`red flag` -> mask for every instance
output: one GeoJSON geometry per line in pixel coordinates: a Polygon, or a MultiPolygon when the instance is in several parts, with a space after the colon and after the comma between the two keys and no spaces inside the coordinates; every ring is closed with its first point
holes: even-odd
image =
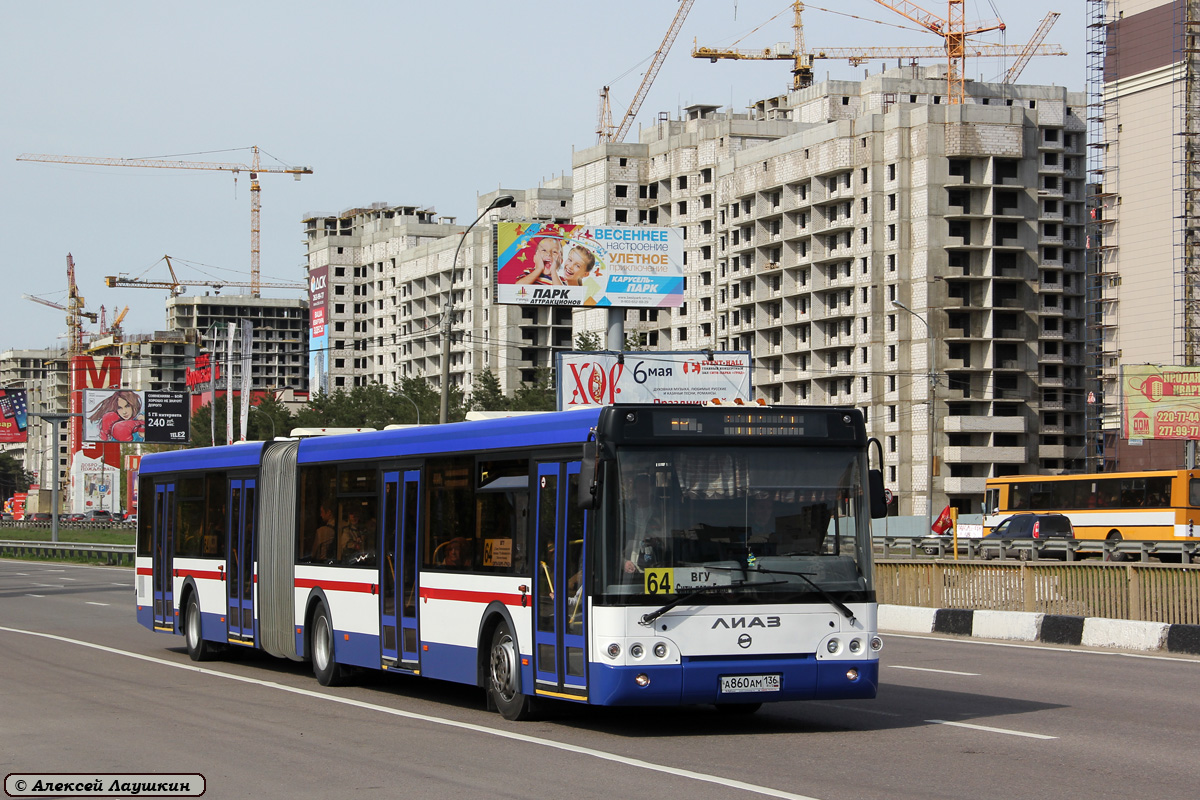
{"type": "Polygon", "coordinates": [[[931,526],[931,530],[938,535],[944,535],[952,526],[951,510],[948,504],[931,526]]]}

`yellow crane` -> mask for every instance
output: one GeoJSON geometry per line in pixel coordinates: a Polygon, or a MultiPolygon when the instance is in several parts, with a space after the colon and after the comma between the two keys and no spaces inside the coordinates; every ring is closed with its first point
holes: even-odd
{"type": "Polygon", "coordinates": [[[212,170],[232,172],[236,176],[243,172],[249,172],[251,183],[251,241],[250,288],[253,296],[258,297],[260,293],[260,174],[292,174],[297,181],[304,175],[313,173],[311,167],[262,167],[260,161],[260,152],[258,146],[253,146],[251,164],[237,163],[180,161],[160,159],[131,159],[67,156],[25,153],[17,157],[17,161],[28,161],[71,164],[169,169],[212,170]]]}
{"type": "MultiPolygon", "coordinates": [[[[723,59],[742,60],[784,60],[793,62],[793,89],[803,89],[813,84],[813,62],[818,59],[846,60],[853,65],[877,59],[893,59],[916,60],[948,57],[947,47],[829,47],[808,51],[805,46],[802,16],[805,4],[801,2],[793,2],[795,42],[792,46],[781,44],[766,48],[746,49],[705,47],[694,45],[692,55],[696,58],[706,58],[713,62],[723,59]]],[[[1033,56],[1066,56],[1066,52],[1060,45],[1047,45],[1042,42],[1059,14],[1052,12],[1046,17],[1030,42],[1023,46],[1014,46],[964,41],[961,46],[961,56],[976,58],[1014,57],[1018,60],[1005,76],[1004,83],[1012,83],[1033,56]]],[[[962,80],[957,83],[961,92],[962,80]]]]}
{"type": "Polygon", "coordinates": [[[132,288],[165,289],[171,292],[172,296],[177,296],[185,292],[187,284],[207,286],[219,292],[223,287],[253,288],[256,297],[259,288],[273,288],[301,290],[308,288],[306,283],[264,283],[260,281],[255,284],[214,279],[189,280],[186,284],[178,279],[172,265],[170,256],[164,255],[160,260],[165,261],[171,277],[171,281],[160,281],[129,277],[125,274],[105,277],[105,285],[110,288],[132,288]]]}
{"type": "Polygon", "coordinates": [[[612,123],[608,86],[603,87],[600,93],[601,100],[597,129],[598,143],[609,142],[622,142],[629,131],[635,118],[681,27],[695,0],[682,0],[670,27],[654,56],[651,65],[647,70],[640,85],[619,126],[614,127],[612,123]]]}
{"type": "Polygon", "coordinates": [[[85,300],[78,292],[75,276],[75,267],[72,255],[68,253],[66,257],[67,265],[68,297],[67,306],[35,296],[24,294],[23,298],[68,313],[66,318],[68,329],[68,354],[72,358],[82,352],[82,341],[84,333],[81,320],[86,319],[94,323],[98,318],[97,312],[84,311],[85,300]]]}

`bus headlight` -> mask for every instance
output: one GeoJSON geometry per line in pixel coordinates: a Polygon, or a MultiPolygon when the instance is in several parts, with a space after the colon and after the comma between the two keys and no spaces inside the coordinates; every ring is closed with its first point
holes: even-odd
{"type": "Polygon", "coordinates": [[[882,649],[883,645],[883,640],[878,636],[873,636],[870,642],[871,651],[878,652],[882,649]]]}
{"type": "Polygon", "coordinates": [[[847,670],[846,676],[849,681],[854,682],[858,680],[859,676],[859,670],[852,668],[847,670]]]}
{"type": "Polygon", "coordinates": [[[635,683],[640,687],[645,687],[649,685],[650,679],[648,675],[644,673],[640,673],[634,677],[635,683]]]}
{"type": "Polygon", "coordinates": [[[644,650],[643,646],[639,643],[634,643],[630,648],[630,654],[633,658],[638,659],[642,658],[644,654],[644,650]]]}
{"type": "Polygon", "coordinates": [[[839,640],[834,637],[827,642],[827,651],[831,654],[837,654],[841,648],[841,644],[839,640]]]}
{"type": "Polygon", "coordinates": [[[657,658],[662,659],[666,657],[668,652],[666,644],[662,642],[659,642],[655,644],[653,652],[657,658]]]}
{"type": "Polygon", "coordinates": [[[851,653],[857,654],[861,652],[862,648],[862,640],[857,638],[853,638],[849,643],[848,648],[851,653]]]}
{"type": "Polygon", "coordinates": [[[621,649],[620,645],[616,643],[611,643],[607,648],[607,653],[609,657],[615,659],[620,655],[621,649]]]}

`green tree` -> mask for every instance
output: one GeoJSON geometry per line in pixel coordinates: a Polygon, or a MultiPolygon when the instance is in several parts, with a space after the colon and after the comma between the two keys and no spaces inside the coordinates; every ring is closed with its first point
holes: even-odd
{"type": "Polygon", "coordinates": [[[511,401],[510,410],[519,411],[551,411],[556,409],[557,401],[552,371],[545,367],[539,367],[535,372],[534,382],[522,384],[516,391],[511,401]]]}
{"type": "Polygon", "coordinates": [[[497,376],[488,369],[475,375],[474,387],[470,396],[470,409],[478,411],[502,411],[509,410],[512,402],[503,393],[497,376]]]}
{"type": "Polygon", "coordinates": [[[0,500],[7,499],[20,492],[26,492],[31,482],[32,476],[26,472],[21,463],[7,452],[0,452],[0,500]]]}
{"type": "Polygon", "coordinates": [[[581,332],[576,335],[575,342],[575,350],[580,351],[597,351],[601,350],[600,338],[598,334],[593,332],[581,332]]]}

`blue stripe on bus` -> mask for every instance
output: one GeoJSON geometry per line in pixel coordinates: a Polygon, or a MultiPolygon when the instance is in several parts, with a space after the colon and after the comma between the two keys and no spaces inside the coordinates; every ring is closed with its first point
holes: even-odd
{"type": "Polygon", "coordinates": [[[195,448],[166,452],[145,454],[140,463],[139,474],[145,475],[188,470],[216,470],[258,466],[260,462],[264,442],[249,442],[242,444],[202,448],[195,448]]]}
{"type": "Polygon", "coordinates": [[[414,456],[464,450],[476,451],[515,447],[525,448],[585,442],[592,428],[597,424],[600,407],[574,411],[417,427],[383,431],[310,438],[300,441],[298,463],[303,464],[335,461],[414,456]]]}
{"type": "Polygon", "coordinates": [[[742,659],[686,661],[681,665],[616,667],[592,662],[589,672],[589,702],[598,705],[669,705],[724,702],[735,703],[821,699],[868,699],[876,697],[878,684],[878,661],[818,661],[810,657],[786,661],[742,659]],[[720,677],[732,675],[757,675],[782,674],[781,691],[719,695],[720,677]],[[638,686],[634,677],[643,672],[651,679],[646,687],[638,686]],[[859,670],[857,682],[848,680],[845,673],[851,668],[859,670]]]}

